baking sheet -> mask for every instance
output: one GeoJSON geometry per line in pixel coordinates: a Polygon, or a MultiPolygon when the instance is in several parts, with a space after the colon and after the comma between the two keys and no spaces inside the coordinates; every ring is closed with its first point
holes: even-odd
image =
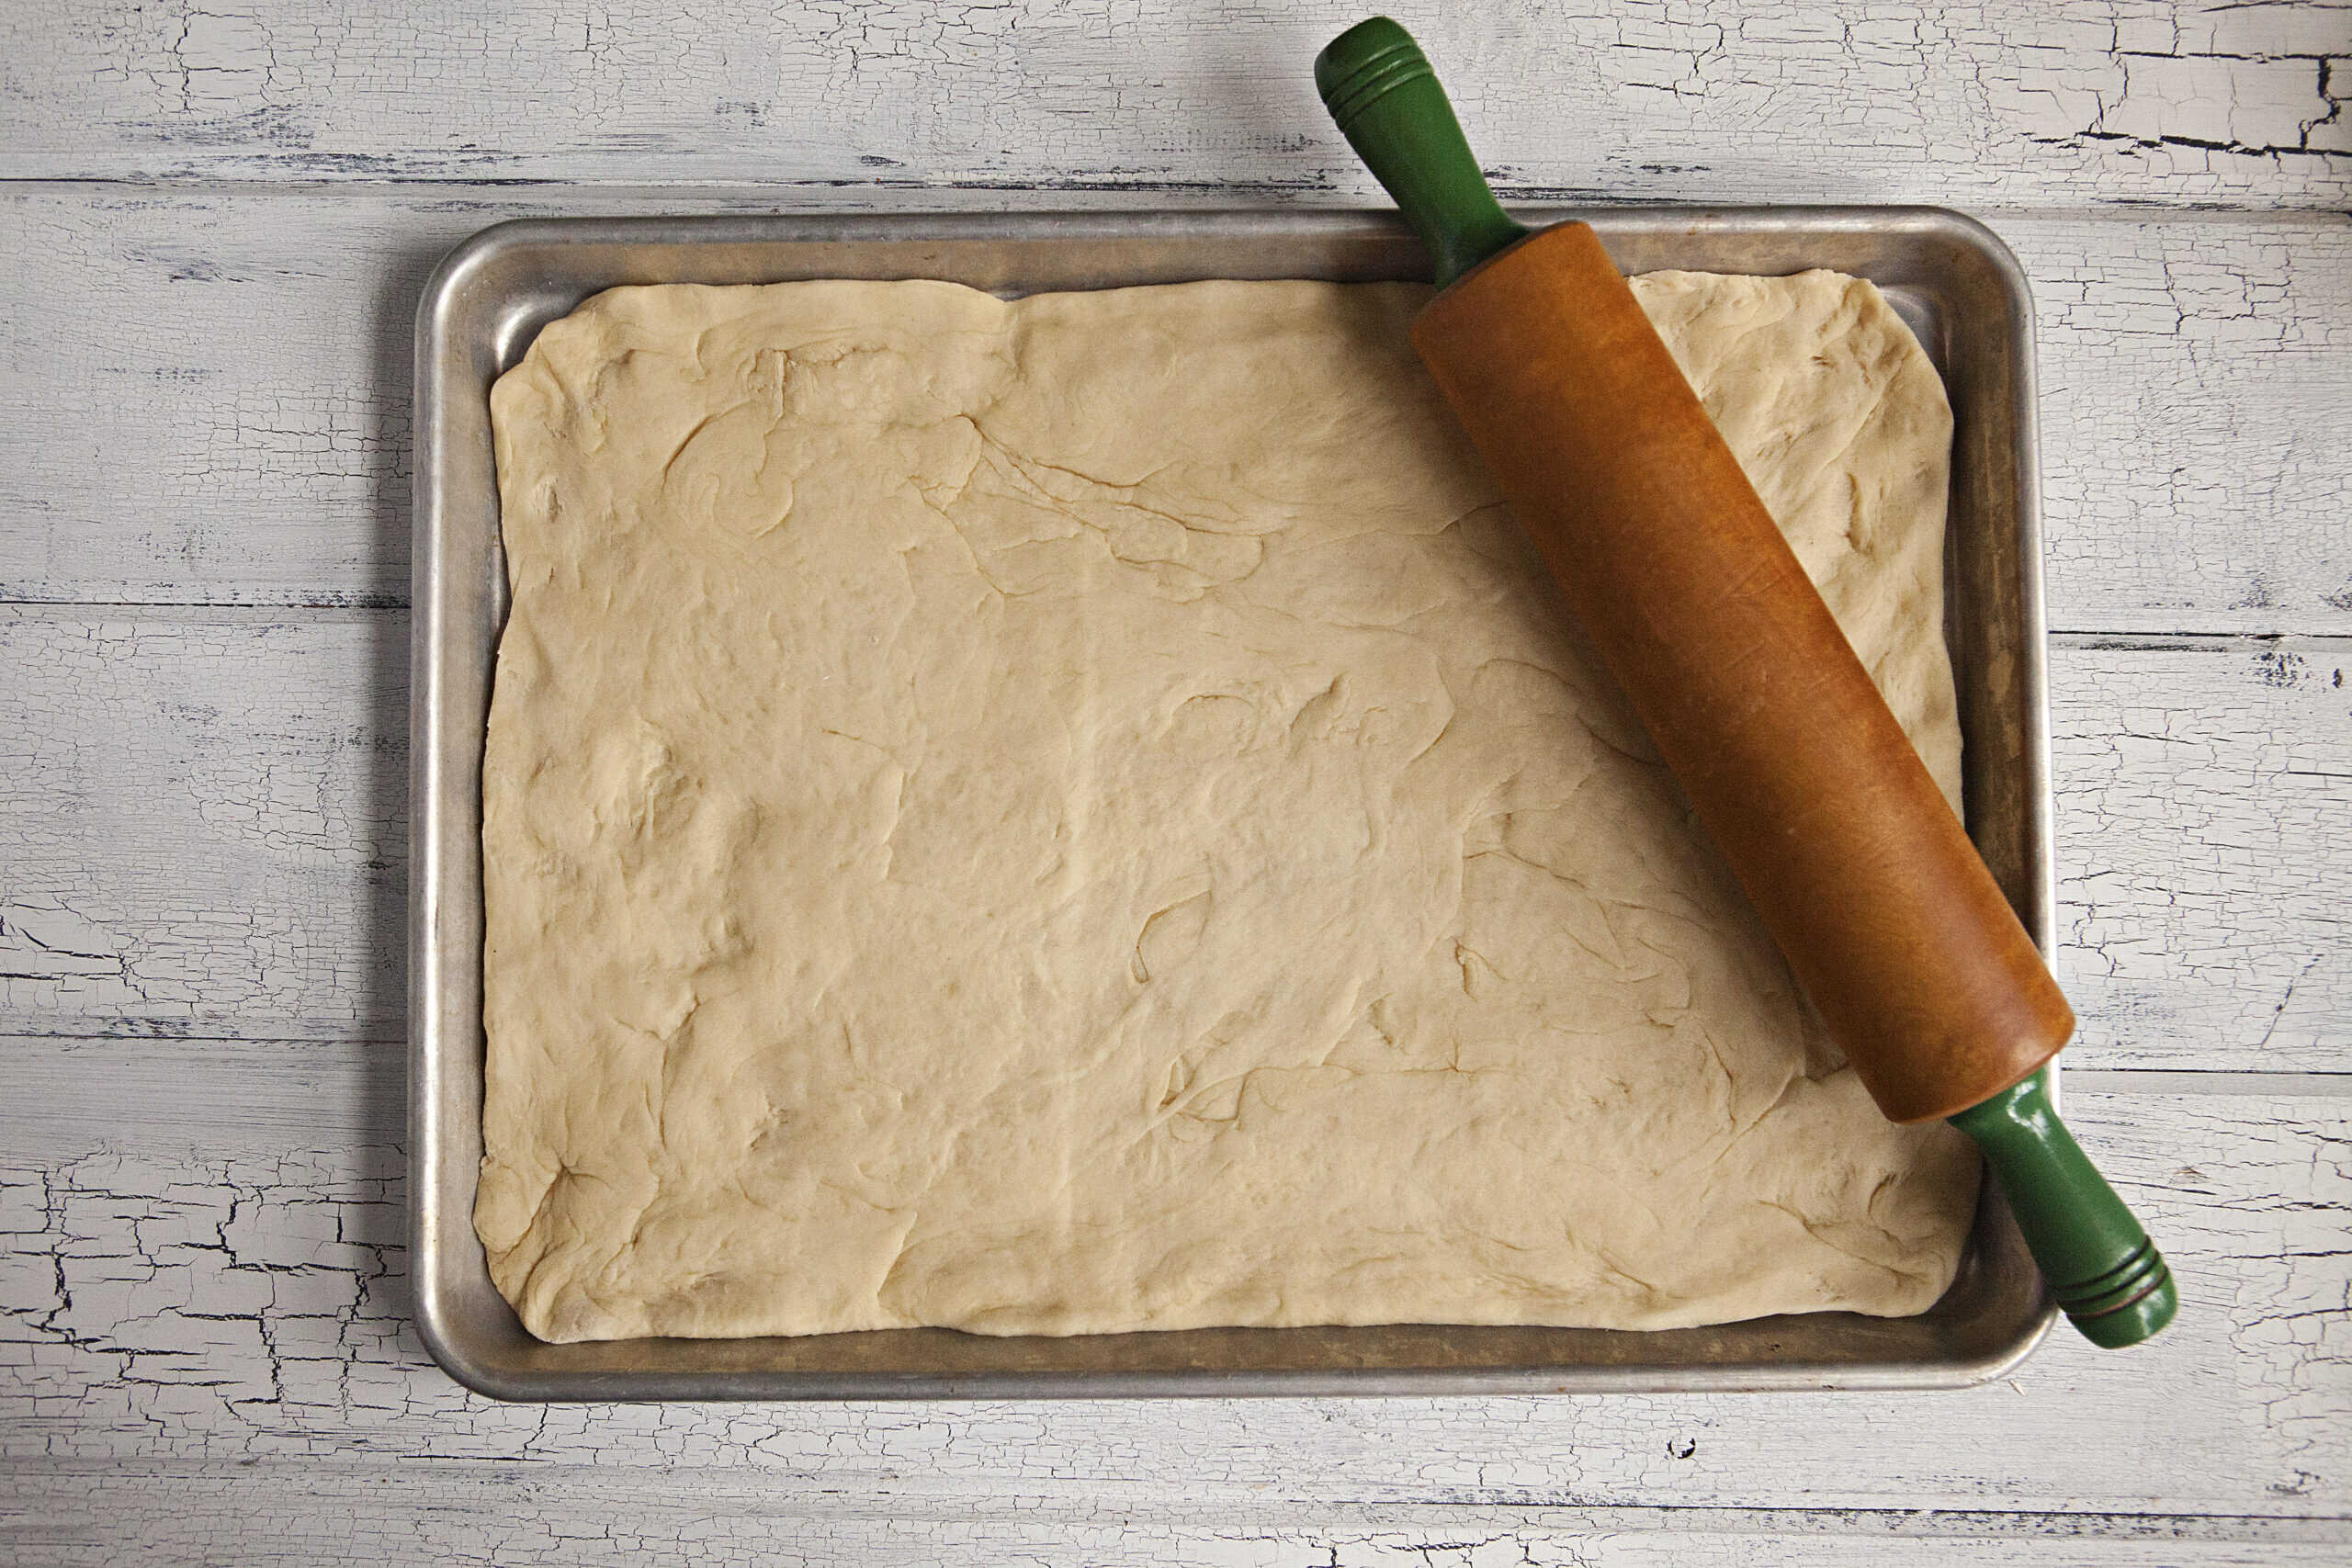
{"type": "MultiPolygon", "coordinates": [[[[1936,1308],[1907,1320],[1829,1312],[1670,1331],[1408,1325],[999,1338],[931,1329],[737,1340],[642,1339],[556,1346],[531,1337],[495,1290],[472,1224],[482,1089],[480,772],[495,643],[507,609],[487,390],[543,326],[605,288],[641,282],[753,283],[808,278],[947,278],[1005,295],[1215,278],[1425,279],[1423,254],[1392,213],[1289,213],[670,218],[522,221],[487,229],[450,253],[427,286],[417,318],[412,716],[410,995],[412,1269],[418,1329],[437,1362],[462,1383],[493,1397],[535,1400],[770,1399],[1506,1393],[1962,1386],[1996,1377],[2028,1354],[2056,1312],[1989,1179],[1958,1278],[1936,1308]]],[[[2050,951],[2052,910],[2030,305],[2022,271],[1991,231],[1958,214],[1920,208],[1704,209],[1520,209],[1526,221],[1589,220],[1626,273],[1674,268],[1769,276],[1823,266],[1871,278],[1887,293],[1942,370],[1955,415],[1946,609],[1964,741],[1963,784],[1970,832],[2036,942],[2050,951]]]]}

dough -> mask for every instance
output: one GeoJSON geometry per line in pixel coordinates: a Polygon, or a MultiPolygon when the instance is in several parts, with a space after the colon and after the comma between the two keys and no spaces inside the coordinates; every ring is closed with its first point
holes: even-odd
{"type": "MultiPolygon", "coordinates": [[[[1405,334],[1421,288],[1221,282],[1003,300],[943,282],[617,288],[548,327],[492,396],[514,609],[500,648],[484,774],[487,1092],[477,1224],[499,1287],[541,1338],[790,1334],[928,1325],[1008,1335],[1405,1321],[1663,1327],[1821,1308],[1915,1314],[1949,1284],[1972,1211],[1976,1158],[1954,1131],[1887,1124],[1832,1048],[1419,370],[1405,334]]],[[[1821,272],[1779,280],[1660,274],[1639,292],[1950,795],[1959,747],[1939,595],[1950,416],[1932,367],[1870,284],[1821,272]]]]}

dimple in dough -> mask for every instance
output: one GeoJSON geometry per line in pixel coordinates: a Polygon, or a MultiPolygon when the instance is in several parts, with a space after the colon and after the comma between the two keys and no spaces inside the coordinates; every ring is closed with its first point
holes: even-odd
{"type": "MultiPolygon", "coordinates": [[[[1956,1132],[1887,1124],[1837,1055],[1419,367],[1405,333],[1425,288],[1295,282],[1208,283],[1002,300],[944,282],[617,288],[548,327],[492,395],[513,611],[499,650],[484,773],[487,1091],[477,1225],[499,1287],[542,1339],[787,1334],[933,1325],[1001,1335],[1403,1321],[1667,1327],[1820,1308],[1915,1314],[1950,1283],[1973,1207],[1976,1160],[1956,1132]]],[[[1634,288],[1945,789],[1957,801],[1959,739],[1939,622],[1950,413],[1932,366],[1871,285],[1821,271],[1781,279],[1654,274],[1634,288]]]]}

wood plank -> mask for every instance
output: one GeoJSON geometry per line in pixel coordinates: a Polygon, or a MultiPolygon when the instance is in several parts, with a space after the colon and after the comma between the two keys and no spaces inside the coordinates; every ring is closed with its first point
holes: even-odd
{"type": "Polygon", "coordinates": [[[2352,1069],[2352,956],[2346,942],[2352,852],[2352,639],[2194,638],[2152,644],[2123,639],[2057,637],[2050,654],[2060,974],[2083,1023],[2069,1059],[2101,1067],[2226,1065],[2249,1070],[2352,1069]]]}
{"type": "Polygon", "coordinates": [[[208,609],[142,611],[135,620],[0,610],[0,1021],[23,1033],[258,1033],[266,1037],[399,1037],[404,1015],[407,620],[405,612],[315,611],[273,621],[208,609]]]}
{"type": "MultiPolygon", "coordinates": [[[[764,209],[773,193],[502,193],[477,189],[175,192],[73,186],[0,192],[0,244],[18,264],[0,286],[0,599],[96,602],[401,604],[408,593],[410,321],[425,276],[448,246],[498,218],[537,213],[764,209]]],[[[2001,218],[1996,220],[2035,278],[2040,310],[2052,625],[2081,630],[2352,633],[2352,545],[2338,523],[2351,506],[2352,291],[2352,223],[2342,220],[2001,218]]],[[[1068,194],[865,193],[837,195],[830,206],[1072,206],[1068,194]]]]}
{"type": "MultiPolygon", "coordinates": [[[[401,1158],[382,1133],[316,1143],[225,1127],[198,1140],[150,1134],[134,1111],[110,1136],[32,1156],[12,1152],[41,1133],[38,1099],[0,1095],[0,1454],[146,1467],[178,1461],[530,1461],[551,1464],[674,1465],[663,1486],[855,1497],[881,1517],[958,1514],[983,1494],[1012,1505],[1220,1523],[1423,1505],[1460,1510],[1644,1506],[2233,1515],[2328,1520],[2352,1505],[2352,1267],[2341,1241],[2352,1213],[2352,1105],[2342,1096],[2216,1095],[2182,1100],[2075,1092],[2069,1116],[2163,1241],[2183,1283],[2182,1320],[2153,1347],[2114,1355],[2062,1333],[2006,1382],[1948,1395],[1647,1395],[1602,1398],[818,1405],[511,1406],[467,1396],[426,1364],[405,1322],[401,1158]]],[[[75,1062],[134,1107],[206,1072],[198,1043],[117,1043],[75,1062]]],[[[21,1089],[39,1045],[0,1055],[0,1083],[21,1089]]],[[[521,1519],[573,1517],[562,1495],[514,1505],[521,1519]]]]}
{"type": "MultiPolygon", "coordinates": [[[[399,611],[91,610],[0,606],[0,664],[20,673],[0,701],[0,1033],[390,1040],[402,1032],[406,615],[399,611]]],[[[2352,998],[2342,888],[2352,874],[2352,639],[2189,638],[2157,643],[2065,637],[2052,650],[2062,975],[2084,1021],[2072,1060],[2084,1066],[2346,1071],[2352,998]]]]}
{"type": "MultiPolygon", "coordinates": [[[[1363,8],[1349,0],[1272,7],[1248,0],[1091,0],[944,8],[916,4],[672,6],[629,0],[582,12],[540,1],[487,10],[449,0],[383,9],[325,0],[267,0],[233,8],[12,6],[0,23],[0,176],[186,179],[477,178],[597,181],[871,182],[1158,190],[1172,185],[1362,194],[1370,187],[1314,98],[1307,70],[1314,51],[1363,8]]],[[[2328,0],[2264,5],[2099,0],[2055,10],[2030,0],[1892,10],[1818,0],[1756,0],[1736,6],[1517,6],[1487,1],[1411,13],[1492,170],[1511,189],[1708,201],[1908,200],[1984,205],[2121,203],[2340,206],[2352,181],[2352,129],[2340,110],[2349,40],[2328,0]]]]}
{"type": "Polygon", "coordinates": [[[2352,501],[2352,224],[2113,227],[1997,220],[2029,272],[2037,305],[2048,606],[2056,629],[2264,633],[2352,631],[2352,537],[2342,525],[2352,501]]]}
{"type": "Polygon", "coordinates": [[[2343,1522],[2147,1515],[1634,1507],[1335,1505],[1270,1496],[1206,1504],[1170,1493],[1120,1505],[1025,1489],[876,1498],[780,1489],[758,1472],[531,1463],[459,1465],[424,1461],[360,1468],[311,1463],[92,1465],[36,1461],[0,1475],[0,1551],[58,1568],[139,1560],[266,1562],[364,1559],[387,1564],[634,1564],[691,1551],[731,1551],[746,1560],[854,1562],[867,1567],[1085,1562],[1105,1568],[1667,1568],[1697,1561],[1750,1568],[1874,1568],[1894,1559],[1932,1568],[2064,1561],[2092,1568],[2207,1568],[2340,1562],[2352,1532],[2343,1522]]]}
{"type": "MultiPolygon", "coordinates": [[[[6,1147],[18,1158],[61,1161],[103,1147],[129,1134],[146,1145],[239,1147],[313,1143],[401,1143],[406,1126],[406,1043],[402,1040],[106,1038],[0,1034],[0,1079],[18,1106],[39,1106],[38,1115],[17,1117],[6,1147]]],[[[2201,1074],[2159,1075],[2216,1084],[2273,1085],[2272,1093],[2352,1095],[2352,1076],[2301,1078],[2201,1074]]]]}

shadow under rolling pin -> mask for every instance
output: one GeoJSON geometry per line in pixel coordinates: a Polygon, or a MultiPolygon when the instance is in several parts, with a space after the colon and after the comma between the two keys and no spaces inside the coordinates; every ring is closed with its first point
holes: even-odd
{"type": "Polygon", "coordinates": [[[2165,1261],[2057,1117],[2041,1069],[2072,1035],[2075,1019],[2041,958],[1792,550],[1589,225],[1571,222],[1533,233],[1504,214],[1484,181],[1432,70],[1403,27],[1377,17],[1336,38],[1315,61],[1316,84],[1334,118],[1435,257],[1439,294],[1413,323],[1415,345],[1835,1038],[1886,1116],[1902,1122],[1945,1117],[1980,1145],[2057,1302],[2085,1336],[2104,1348],[2133,1345],[2164,1328],[2177,1308],[2165,1261]]]}

